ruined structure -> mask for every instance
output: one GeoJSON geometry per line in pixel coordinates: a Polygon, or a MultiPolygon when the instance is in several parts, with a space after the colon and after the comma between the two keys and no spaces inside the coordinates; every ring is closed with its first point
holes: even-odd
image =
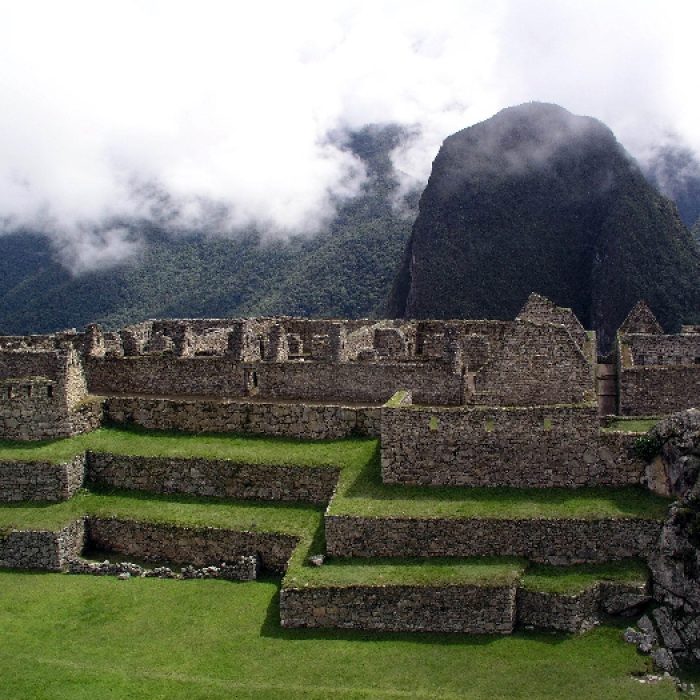
{"type": "Polygon", "coordinates": [[[447,407],[462,407],[456,421],[507,422],[512,433],[517,422],[531,423],[533,412],[502,412],[504,408],[549,407],[540,417],[556,432],[564,415],[586,441],[597,428],[596,413],[632,416],[663,415],[692,406],[700,386],[700,329],[686,325],[680,335],[665,335],[649,309],[640,302],[621,327],[613,355],[607,362],[597,362],[595,333],[585,331],[570,309],[563,309],[533,293],[514,321],[466,321],[317,320],[293,318],[215,319],[148,321],[105,334],[98,326],[46,336],[0,336],[0,438],[34,440],[73,435],[96,428],[103,416],[117,423],[137,423],[146,427],[202,431],[254,432],[317,438],[336,437],[352,433],[379,435],[379,407],[401,389],[411,392],[411,403],[443,412],[447,407]]]}
{"type": "MultiPolygon", "coordinates": [[[[0,439],[40,440],[88,432],[103,423],[192,432],[250,433],[316,439],[361,435],[380,437],[380,475],[383,485],[529,488],[658,487],[664,480],[631,450],[637,435],[601,429],[615,416],[659,416],[693,405],[700,389],[700,331],[686,326],[680,335],[665,335],[646,305],[637,305],[620,329],[612,356],[598,358],[595,333],[584,330],[574,314],[533,293],[513,321],[316,320],[293,318],[155,320],[104,333],[96,326],[49,336],[0,337],[0,439]]],[[[462,557],[510,556],[550,565],[605,562],[630,557],[651,558],[663,525],[654,516],[541,519],[502,517],[376,517],[329,511],[324,516],[326,555],[339,558],[462,557]]],[[[375,588],[282,588],[281,611],[283,625],[455,631],[510,631],[516,623],[571,631],[589,626],[599,612],[632,609],[648,598],[644,587],[600,585],[571,600],[560,600],[507,583],[500,587],[375,588]]],[[[215,460],[119,456],[87,452],[65,464],[0,463],[0,501],[66,500],[84,483],[156,493],[322,504],[333,503],[340,469],[236,464],[215,460]]],[[[0,566],[95,570],[75,560],[85,542],[144,559],[160,557],[196,566],[254,556],[263,568],[283,573],[299,539],[289,535],[137,523],[89,516],[56,532],[13,532],[0,541],[0,566]]],[[[241,577],[251,578],[250,565],[240,565],[241,577]]]]}

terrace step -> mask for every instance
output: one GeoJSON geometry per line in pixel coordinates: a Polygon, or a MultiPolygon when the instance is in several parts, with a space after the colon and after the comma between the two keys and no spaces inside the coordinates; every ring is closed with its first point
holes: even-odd
{"type": "Polygon", "coordinates": [[[635,614],[649,601],[646,569],[638,562],[627,562],[606,567],[536,568],[530,575],[517,560],[444,560],[376,561],[361,562],[334,560],[314,570],[294,569],[284,580],[280,598],[280,614],[282,627],[330,628],[401,632],[455,632],[473,634],[508,634],[517,627],[577,633],[593,627],[604,614],[635,614]]]}

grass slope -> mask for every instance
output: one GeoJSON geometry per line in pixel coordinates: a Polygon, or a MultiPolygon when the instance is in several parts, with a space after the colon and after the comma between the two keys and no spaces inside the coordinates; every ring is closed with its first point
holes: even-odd
{"type": "Polygon", "coordinates": [[[519,699],[546,698],[626,700],[659,700],[677,697],[671,682],[643,686],[630,675],[645,671],[647,661],[621,640],[621,628],[601,627],[581,636],[520,633],[506,637],[473,637],[457,635],[362,634],[353,632],[280,630],[277,614],[277,586],[270,582],[240,584],[218,581],[168,581],[137,579],[125,582],[106,578],[0,572],[0,627],[3,631],[0,659],[3,698],[10,700],[71,700],[165,698],[169,700],[268,699],[340,700],[379,699],[519,699]]]}

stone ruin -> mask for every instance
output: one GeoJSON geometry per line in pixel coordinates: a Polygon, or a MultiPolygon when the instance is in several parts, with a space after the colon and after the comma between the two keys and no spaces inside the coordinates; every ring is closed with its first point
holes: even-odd
{"type": "MultiPolygon", "coordinates": [[[[537,488],[642,485],[681,498],[664,530],[664,543],[680,547],[677,527],[691,496],[678,490],[671,462],[646,464],[631,451],[635,437],[600,429],[616,417],[663,416],[694,407],[700,391],[700,328],[686,325],[678,335],[665,334],[648,307],[640,301],[619,329],[611,356],[598,358],[595,333],[585,330],[572,312],[533,292],[514,321],[472,320],[325,320],[290,318],[148,320],[110,333],[93,324],[85,330],[38,336],[0,336],[0,439],[41,440],[75,435],[97,428],[102,422],[195,432],[242,432],[319,439],[358,435],[381,436],[381,477],[386,484],[537,488]]],[[[332,497],[337,473],[315,476],[243,469],[240,481],[217,482],[216,464],[198,465],[198,474],[212,474],[193,482],[191,466],[171,462],[155,463],[137,479],[138,467],[125,458],[117,465],[89,453],[66,465],[13,464],[0,473],[0,501],[69,499],[87,476],[110,485],[158,491],[160,471],[167,470],[171,492],[211,494],[213,489],[233,498],[305,499],[324,504],[332,497]],[[290,492],[269,483],[294,483],[290,492]]],[[[464,556],[474,555],[474,527],[483,527],[482,543],[506,541],[531,553],[535,536],[544,544],[540,560],[555,564],[570,561],[594,561],[592,555],[617,558],[635,553],[648,558],[659,587],[664,576],[679,580],[666,551],[654,549],[661,525],[646,522],[595,526],[582,553],[546,550],[552,533],[523,533],[519,524],[470,523],[463,534],[464,556]]],[[[132,524],[96,522],[78,524],[64,534],[38,533],[65,554],[48,556],[46,568],[60,568],[75,558],[74,530],[133,541],[132,524]]],[[[351,556],[360,524],[328,517],[326,524],[330,553],[351,556]]],[[[427,537],[433,545],[444,540],[447,554],[455,555],[455,522],[433,521],[427,537]]],[[[660,602],[670,619],[679,619],[678,600],[688,601],[669,584],[660,602]]],[[[398,556],[406,542],[391,550],[393,533],[382,530],[374,544],[377,556],[398,556]]],[[[269,558],[282,571],[295,543],[287,542],[269,558]]],[[[580,535],[583,525],[561,522],[562,543],[580,535]]],[[[655,621],[653,644],[677,654],[655,621]]],[[[610,605],[599,590],[586,606],[610,605]]],[[[235,535],[206,534],[218,546],[235,535]]],[[[114,565],[95,566],[93,573],[115,573],[114,565]]],[[[533,601],[540,619],[550,604],[533,601]]],[[[294,610],[309,622],[304,604],[294,610]]],[[[219,562],[233,553],[216,549],[219,562]]],[[[367,531],[362,545],[368,547],[373,535],[367,531]]],[[[695,568],[688,579],[698,582],[695,568]]]]}

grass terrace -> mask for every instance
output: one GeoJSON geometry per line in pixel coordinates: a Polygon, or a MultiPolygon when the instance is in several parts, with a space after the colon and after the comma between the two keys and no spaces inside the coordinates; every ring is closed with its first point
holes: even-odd
{"type": "Polygon", "coordinates": [[[146,522],[173,524],[194,527],[218,527],[242,531],[275,532],[296,535],[308,543],[321,524],[322,508],[292,504],[251,501],[224,501],[197,497],[156,495],[137,492],[119,491],[97,492],[82,490],[68,501],[54,504],[3,504],[0,508],[0,531],[11,529],[42,529],[55,530],[82,516],[116,517],[146,522]]]}
{"type": "Polygon", "coordinates": [[[240,463],[309,466],[348,465],[366,461],[367,455],[372,453],[376,441],[365,439],[349,439],[326,441],[318,441],[221,434],[199,434],[105,427],[89,433],[70,438],[30,443],[0,440],[0,461],[46,461],[54,463],[62,463],[87,450],[127,455],[158,457],[196,457],[208,459],[229,459],[240,463]]]}
{"type": "Polygon", "coordinates": [[[596,565],[581,565],[566,567],[561,567],[533,564],[528,567],[522,582],[524,587],[530,590],[545,592],[567,594],[575,594],[587,589],[597,582],[606,581],[641,585],[647,582],[649,574],[646,564],[640,560],[633,559],[596,565]]]}
{"type": "Polygon", "coordinates": [[[611,421],[609,425],[602,429],[606,432],[618,432],[641,433],[645,433],[655,426],[661,419],[657,417],[652,417],[630,418],[619,417],[611,421]]]}
{"type": "Polygon", "coordinates": [[[520,579],[525,569],[526,562],[511,558],[434,558],[428,559],[409,558],[405,559],[331,559],[319,567],[307,566],[290,568],[283,582],[284,587],[311,587],[364,585],[369,586],[394,585],[424,586],[469,584],[483,586],[500,586],[514,583],[520,579]]]}
{"type": "Polygon", "coordinates": [[[375,517],[518,518],[642,518],[663,519],[670,501],[641,488],[522,489],[514,488],[483,488],[386,485],[381,482],[378,445],[374,453],[363,465],[354,460],[342,471],[337,492],[328,510],[330,515],[349,515],[375,517]]]}

